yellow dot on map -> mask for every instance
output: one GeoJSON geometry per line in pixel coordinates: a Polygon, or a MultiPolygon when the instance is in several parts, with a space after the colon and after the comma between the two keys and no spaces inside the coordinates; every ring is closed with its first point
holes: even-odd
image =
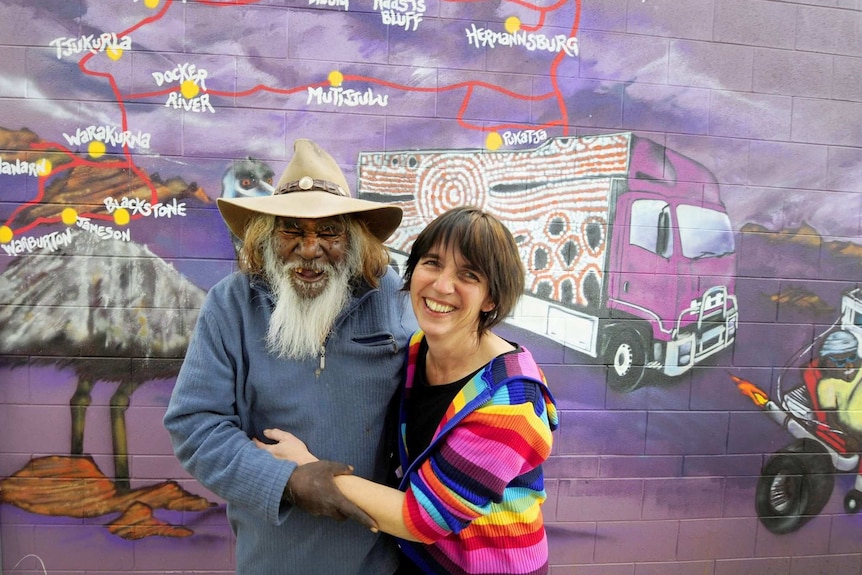
{"type": "Polygon", "coordinates": [[[61,215],[61,220],[65,225],[69,226],[75,224],[78,218],[78,215],[76,210],[70,207],[62,210],[61,215]]]}
{"type": "Polygon", "coordinates": [[[104,143],[100,141],[94,140],[88,146],[88,154],[93,158],[98,158],[104,155],[106,151],[106,147],[104,143]]]}
{"type": "Polygon", "coordinates": [[[182,83],[181,88],[181,92],[185,99],[191,99],[197,96],[200,90],[199,86],[192,80],[187,80],[182,83]]]}
{"type": "Polygon", "coordinates": [[[114,213],[113,217],[116,224],[123,226],[127,225],[130,221],[130,215],[128,210],[124,208],[118,208],[114,213]]]}
{"type": "Polygon", "coordinates": [[[117,61],[122,57],[123,53],[123,49],[119,47],[110,47],[106,49],[107,56],[112,60],[117,61]]]}
{"type": "Polygon", "coordinates": [[[512,17],[507,18],[504,25],[505,29],[508,33],[513,34],[519,31],[521,27],[521,22],[519,18],[514,16],[510,16],[512,17]]]}
{"type": "Polygon", "coordinates": [[[144,3],[146,7],[152,9],[156,8],[159,4],[159,0],[145,0],[144,3]]]}
{"type": "Polygon", "coordinates": [[[498,132],[490,132],[486,138],[486,146],[489,150],[494,151],[498,149],[502,146],[503,142],[502,138],[498,132]]]}
{"type": "Polygon", "coordinates": [[[331,72],[328,76],[328,80],[332,86],[336,87],[341,86],[344,80],[343,74],[337,70],[331,72]]]}
{"type": "Polygon", "coordinates": [[[0,243],[4,244],[8,243],[12,240],[14,235],[13,231],[9,227],[4,225],[5,226],[0,226],[0,243]]]}
{"type": "Polygon", "coordinates": [[[37,163],[37,171],[40,176],[46,176],[50,174],[53,168],[51,161],[46,159],[44,159],[37,163]]]}

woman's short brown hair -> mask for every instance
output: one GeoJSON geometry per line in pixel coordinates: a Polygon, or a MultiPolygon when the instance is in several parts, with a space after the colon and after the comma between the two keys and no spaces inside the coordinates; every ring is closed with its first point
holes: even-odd
{"type": "Polygon", "coordinates": [[[420,259],[436,247],[456,248],[469,264],[487,278],[489,295],[495,306],[492,311],[480,313],[478,331],[481,334],[495,326],[511,313],[525,288],[525,269],[521,260],[516,242],[510,231],[495,217],[474,206],[464,206],[449,210],[432,221],[418,236],[414,242],[406,264],[404,290],[409,291],[413,273],[420,259]]]}

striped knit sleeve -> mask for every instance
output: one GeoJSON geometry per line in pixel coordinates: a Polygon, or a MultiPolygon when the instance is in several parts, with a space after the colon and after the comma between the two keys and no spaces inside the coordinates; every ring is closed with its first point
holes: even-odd
{"type": "Polygon", "coordinates": [[[487,514],[492,503],[501,503],[507,486],[514,479],[536,468],[551,454],[552,436],[544,397],[537,382],[519,379],[499,388],[492,399],[465,417],[443,440],[427,460],[411,475],[402,512],[405,524],[415,537],[425,543],[431,543],[452,533],[458,533],[475,519],[487,514]]]}

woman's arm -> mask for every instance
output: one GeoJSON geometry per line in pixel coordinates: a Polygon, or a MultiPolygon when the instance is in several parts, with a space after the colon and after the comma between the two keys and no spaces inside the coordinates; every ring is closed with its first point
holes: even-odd
{"type": "Polygon", "coordinates": [[[381,531],[402,539],[413,541],[419,541],[408,530],[403,520],[402,511],[405,498],[405,494],[399,490],[353,475],[342,475],[335,477],[336,484],[347,499],[351,501],[373,518],[381,531]]]}
{"type": "MultiPolygon", "coordinates": [[[[405,495],[400,491],[354,475],[340,475],[335,477],[335,482],[345,497],[359,507],[374,519],[380,531],[411,541],[418,541],[407,529],[402,518],[402,512],[405,495]]],[[[305,443],[291,433],[277,429],[268,429],[264,431],[265,437],[276,442],[270,445],[255,439],[255,444],[260,448],[267,451],[277,458],[292,460],[301,465],[317,461],[317,457],[310,453],[305,443]]]]}
{"type": "MultiPolygon", "coordinates": [[[[535,382],[526,379],[510,381],[497,392],[493,398],[461,419],[446,435],[426,460],[407,477],[403,517],[407,527],[422,543],[430,543],[460,532],[475,520],[494,512],[494,504],[504,502],[507,488],[516,477],[533,472],[551,454],[552,432],[543,393],[535,382]],[[511,403],[512,398],[524,398],[523,402],[511,403]]],[[[520,497],[516,492],[510,492],[510,497],[520,497]]],[[[511,508],[503,513],[519,513],[511,508]]],[[[528,491],[536,490],[525,485],[528,491]]]]}

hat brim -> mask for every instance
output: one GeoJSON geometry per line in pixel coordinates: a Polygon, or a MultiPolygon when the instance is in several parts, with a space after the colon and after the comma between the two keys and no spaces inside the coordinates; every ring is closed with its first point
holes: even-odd
{"type": "Polygon", "coordinates": [[[365,222],[370,232],[384,243],[400,225],[403,214],[401,207],[341,196],[325,191],[311,190],[276,195],[226,199],[218,198],[217,205],[222,217],[229,228],[237,237],[242,238],[248,221],[257,214],[265,214],[281,217],[315,219],[345,215],[351,215],[365,222]]]}

